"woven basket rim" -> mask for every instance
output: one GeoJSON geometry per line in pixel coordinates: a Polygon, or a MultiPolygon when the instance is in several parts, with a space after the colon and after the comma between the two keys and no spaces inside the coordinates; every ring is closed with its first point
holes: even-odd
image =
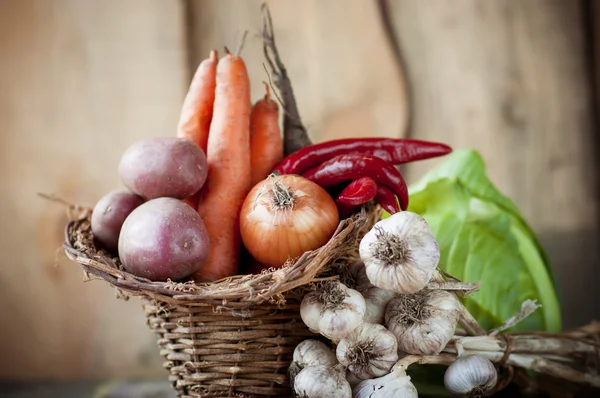
{"type": "Polygon", "coordinates": [[[337,260],[352,261],[358,259],[358,240],[381,218],[382,210],[378,204],[366,204],[356,213],[340,222],[334,234],[326,244],[315,250],[306,252],[293,263],[278,269],[270,269],[259,274],[238,275],[210,283],[180,282],[154,282],[127,272],[119,266],[118,258],[92,245],[83,246],[77,239],[82,230],[87,230],[91,235],[90,222],[92,208],[77,206],[78,212],[65,226],[65,240],[62,246],[68,258],[79,265],[87,276],[92,275],[107,282],[125,295],[142,296],[151,299],[179,305],[209,305],[230,308],[243,308],[265,302],[284,304],[286,298],[293,290],[320,280],[317,276],[329,264],[337,260]]]}

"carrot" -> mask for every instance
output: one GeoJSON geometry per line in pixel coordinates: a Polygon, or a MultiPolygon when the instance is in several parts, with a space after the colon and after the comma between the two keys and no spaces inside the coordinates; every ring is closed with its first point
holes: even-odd
{"type": "Polygon", "coordinates": [[[203,60],[198,67],[189,87],[188,92],[184,100],[181,111],[177,129],[177,137],[186,138],[196,142],[205,153],[207,152],[207,143],[210,125],[213,113],[213,106],[215,95],[216,76],[216,71],[218,60],[218,53],[213,50],[210,54],[209,58],[203,60]]]}
{"type": "MultiPolygon", "coordinates": [[[[212,117],[215,92],[216,78],[216,69],[218,61],[218,53],[213,50],[210,54],[209,58],[204,59],[199,65],[189,86],[188,91],[183,103],[177,128],[177,137],[186,138],[196,143],[206,154],[209,130],[212,117]]],[[[200,192],[197,193],[182,200],[187,204],[196,209],[198,205],[200,192]]]]}
{"type": "Polygon", "coordinates": [[[206,226],[210,240],[210,251],[208,259],[194,277],[197,282],[208,282],[237,274],[241,244],[239,225],[239,213],[244,200],[251,187],[249,127],[251,107],[249,78],[245,64],[241,57],[233,55],[226,51],[226,55],[218,61],[214,109],[207,145],[208,174],[207,181],[201,191],[198,211],[206,226]]]}
{"type": "Polygon", "coordinates": [[[266,178],[274,168],[283,158],[283,142],[279,125],[279,115],[277,103],[271,99],[269,86],[265,83],[266,91],[264,98],[256,102],[253,107],[250,117],[250,142],[251,164],[251,176],[252,186],[266,178]]]}

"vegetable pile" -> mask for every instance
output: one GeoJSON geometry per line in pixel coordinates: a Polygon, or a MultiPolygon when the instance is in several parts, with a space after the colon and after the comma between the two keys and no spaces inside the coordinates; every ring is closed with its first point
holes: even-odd
{"type": "Polygon", "coordinates": [[[395,165],[445,155],[452,149],[444,144],[416,140],[381,138],[345,139],[312,144],[305,135],[295,135],[292,130],[282,132],[279,126],[279,105],[271,95],[271,87],[265,83],[265,96],[252,104],[250,96],[250,82],[244,59],[226,50],[222,58],[215,50],[201,62],[191,82],[183,104],[175,136],[141,140],[132,144],[123,154],[118,169],[119,176],[127,189],[111,192],[97,202],[92,215],[92,231],[98,243],[118,257],[126,271],[153,281],[179,281],[192,279],[197,282],[212,282],[246,272],[259,273],[262,269],[280,267],[307,252],[323,246],[333,235],[341,219],[347,218],[367,202],[375,201],[392,215],[408,207],[408,191],[406,183],[395,165]],[[284,154],[284,142],[295,151],[284,154]],[[247,253],[251,261],[240,261],[247,253]]]}
{"type": "MultiPolygon", "coordinates": [[[[298,397],[417,397],[417,391],[406,371],[400,356],[437,356],[444,350],[456,332],[456,325],[468,321],[468,313],[455,295],[430,282],[444,281],[437,268],[440,257],[439,246],[424,218],[410,211],[403,211],[378,222],[360,241],[359,250],[361,260],[349,266],[340,264],[334,272],[340,279],[321,282],[318,288],[303,298],[300,311],[303,322],[313,331],[329,339],[335,346],[336,365],[331,364],[332,351],[326,344],[307,339],[295,348],[294,361],[290,367],[291,384],[298,397]],[[326,364],[312,358],[322,358],[326,364]],[[312,359],[307,361],[299,357],[312,359]]],[[[449,392],[459,394],[475,391],[482,394],[490,392],[495,387],[497,378],[496,369],[487,358],[478,358],[487,365],[474,370],[469,367],[470,362],[457,362],[447,371],[445,386],[449,392]],[[480,369],[490,370],[491,375],[471,380],[473,371],[477,376],[480,369]]]]}
{"type": "Polygon", "coordinates": [[[91,228],[98,245],[119,259],[125,272],[154,281],[210,283],[246,273],[255,274],[286,266],[299,257],[328,243],[342,221],[367,204],[376,204],[386,213],[357,243],[357,254],[349,263],[346,257],[326,265],[318,279],[302,288],[315,287],[303,296],[299,311],[301,319],[316,336],[296,346],[289,369],[291,387],[297,397],[418,397],[416,381],[407,370],[412,363],[447,365],[442,384],[451,395],[484,396],[504,387],[506,379],[498,369],[513,366],[584,384],[600,387],[600,379],[587,368],[576,367],[583,356],[597,355],[597,344],[590,339],[600,332],[600,324],[568,334],[500,335],[518,324],[526,330],[560,331],[559,305],[543,250],[513,203],[498,192],[486,178],[482,161],[474,151],[454,151],[443,143],[416,140],[371,137],[312,143],[300,120],[286,70],[278,58],[268,16],[263,35],[264,51],[282,98],[283,132],[279,125],[280,107],[271,86],[265,84],[265,96],[253,102],[250,97],[250,81],[243,58],[226,50],[222,58],[214,51],[200,63],[184,100],[175,135],[136,141],[123,154],[117,171],[126,189],[109,192],[97,202],[91,217],[91,228]],[[447,155],[449,159],[410,189],[396,165],[447,155]],[[486,282],[486,291],[465,302],[462,298],[478,290],[479,283],[462,282],[456,278],[486,282]],[[546,307],[530,317],[539,307],[533,299],[540,299],[546,307]]]}

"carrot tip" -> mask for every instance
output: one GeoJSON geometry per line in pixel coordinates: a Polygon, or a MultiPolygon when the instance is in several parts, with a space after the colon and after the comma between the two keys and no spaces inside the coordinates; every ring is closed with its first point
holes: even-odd
{"type": "Polygon", "coordinates": [[[210,53],[209,57],[211,61],[217,61],[218,59],[218,51],[216,50],[211,50],[210,53]]]}

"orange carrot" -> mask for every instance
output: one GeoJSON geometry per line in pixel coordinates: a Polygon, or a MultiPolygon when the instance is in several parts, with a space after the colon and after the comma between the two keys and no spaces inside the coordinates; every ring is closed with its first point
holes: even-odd
{"type": "Polygon", "coordinates": [[[177,137],[187,138],[198,144],[206,154],[207,148],[207,143],[210,125],[213,113],[213,107],[215,95],[216,77],[215,78],[218,59],[218,53],[213,50],[210,54],[209,58],[203,60],[198,67],[189,87],[188,92],[184,100],[181,111],[177,129],[177,137]]]}
{"type": "Polygon", "coordinates": [[[233,55],[228,52],[217,64],[216,86],[213,117],[210,127],[207,148],[208,174],[207,181],[201,191],[198,211],[207,228],[210,240],[210,252],[209,257],[200,270],[193,276],[197,282],[208,282],[237,274],[241,243],[239,227],[239,213],[244,200],[251,187],[249,130],[251,106],[249,78],[245,64],[241,57],[233,55]]]}
{"type": "Polygon", "coordinates": [[[256,102],[252,109],[250,120],[250,136],[251,170],[252,186],[266,178],[277,164],[283,159],[283,142],[279,125],[279,115],[277,103],[271,99],[269,87],[265,82],[266,92],[264,98],[256,102]]]}
{"type": "MultiPolygon", "coordinates": [[[[198,67],[188,89],[181,111],[177,129],[177,137],[186,138],[198,144],[202,150],[206,153],[209,130],[212,117],[216,82],[216,69],[218,61],[218,53],[213,50],[210,54],[209,58],[203,60],[198,67]]],[[[197,208],[199,199],[199,192],[189,197],[182,200],[193,208],[197,208]]]]}

